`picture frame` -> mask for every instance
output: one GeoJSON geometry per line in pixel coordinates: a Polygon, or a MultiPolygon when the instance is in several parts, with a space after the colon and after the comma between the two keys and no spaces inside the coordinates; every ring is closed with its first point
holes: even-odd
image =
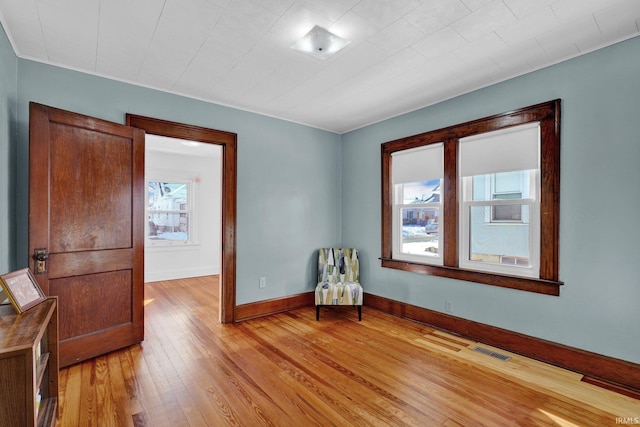
{"type": "Polygon", "coordinates": [[[20,314],[38,304],[46,299],[45,295],[31,272],[27,267],[23,269],[8,273],[0,276],[0,283],[4,292],[8,297],[16,312],[20,314]]]}

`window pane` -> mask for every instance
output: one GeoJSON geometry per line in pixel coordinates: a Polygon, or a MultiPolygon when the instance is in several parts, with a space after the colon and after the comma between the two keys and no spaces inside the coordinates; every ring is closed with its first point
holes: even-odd
{"type": "Polygon", "coordinates": [[[492,175],[494,184],[493,193],[496,194],[522,192],[524,180],[524,176],[526,171],[514,171],[510,172],[497,173],[492,175]]]}
{"type": "Polygon", "coordinates": [[[188,214],[176,212],[165,212],[163,213],[154,213],[150,214],[149,227],[149,240],[155,240],[189,241],[189,229],[188,214]]]}
{"type": "Polygon", "coordinates": [[[188,183],[178,183],[151,181],[148,181],[148,189],[149,193],[148,197],[149,203],[149,210],[186,210],[188,202],[188,183]]]}
{"type": "Polygon", "coordinates": [[[525,204],[515,204],[517,205],[481,206],[470,206],[469,247],[469,260],[473,261],[500,264],[530,266],[530,260],[529,223],[488,223],[486,219],[493,208],[507,208],[518,212],[527,217],[529,216],[529,206],[525,204]]]}
{"type": "MultiPolygon", "coordinates": [[[[480,175],[472,177],[472,200],[477,201],[500,200],[516,200],[528,198],[529,188],[532,171],[514,171],[510,172],[480,175]]],[[[486,216],[486,221],[499,222],[503,221],[512,222],[519,222],[528,217],[522,213],[520,205],[507,205],[501,205],[493,206],[491,210],[491,216],[486,216]]]]}
{"type": "Polygon", "coordinates": [[[158,240],[171,241],[189,241],[189,210],[190,206],[189,193],[189,184],[185,182],[172,182],[148,181],[148,239],[158,241],[158,240]]]}
{"type": "Polygon", "coordinates": [[[478,175],[472,177],[472,191],[471,200],[475,201],[498,200],[529,198],[529,189],[532,177],[535,170],[522,170],[512,172],[478,175]]]}
{"type": "Polygon", "coordinates": [[[412,208],[401,208],[402,218],[402,234],[401,253],[428,256],[438,256],[439,250],[439,208],[422,208],[424,207],[412,208]]]}
{"type": "Polygon", "coordinates": [[[428,181],[407,183],[398,185],[402,190],[402,197],[403,201],[402,204],[431,203],[440,203],[440,178],[428,181]]]}

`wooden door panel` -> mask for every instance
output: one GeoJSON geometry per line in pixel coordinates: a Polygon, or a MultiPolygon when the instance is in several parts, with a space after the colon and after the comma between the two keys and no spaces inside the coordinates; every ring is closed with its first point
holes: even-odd
{"type": "Polygon", "coordinates": [[[133,253],[133,249],[115,249],[113,250],[91,251],[63,253],[55,253],[49,255],[49,266],[48,273],[49,279],[61,278],[83,274],[97,273],[117,270],[132,269],[133,265],[132,261],[133,253]]]}
{"type": "MultiPolygon", "coordinates": [[[[48,248],[47,271],[34,275],[46,295],[58,295],[60,339],[59,356],[60,366],[65,366],[142,341],[144,332],[144,152],[144,132],[138,129],[32,103],[30,109],[29,249],[32,256],[36,248],[48,248]]],[[[30,258],[30,268],[35,271],[35,260],[30,258]]]]}
{"type": "Polygon", "coordinates": [[[50,253],[131,247],[132,193],[132,154],[129,139],[77,128],[68,125],[52,124],[51,129],[50,156],[50,199],[55,202],[50,205],[50,253]]]}
{"type": "Polygon", "coordinates": [[[131,282],[131,273],[127,270],[50,280],[50,286],[51,292],[58,296],[59,306],[59,338],[62,343],[71,338],[93,333],[109,328],[132,323],[131,298],[130,286],[131,282]]]}

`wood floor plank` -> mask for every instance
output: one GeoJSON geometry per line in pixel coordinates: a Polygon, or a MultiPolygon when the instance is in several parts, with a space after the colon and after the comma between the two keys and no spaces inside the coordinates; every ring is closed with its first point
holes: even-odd
{"type": "Polygon", "coordinates": [[[128,379],[128,389],[134,389],[128,392],[126,398],[132,407],[132,415],[145,413],[140,419],[148,419],[148,415],[145,411],[149,408],[161,405],[161,400],[143,354],[151,353],[151,350],[145,351],[144,349],[148,342],[129,347],[121,352],[121,356],[127,359],[127,364],[134,370],[127,373],[128,379]]]}
{"type": "Polygon", "coordinates": [[[81,378],[82,364],[77,364],[65,369],[60,370],[59,379],[59,390],[64,390],[68,392],[59,394],[59,411],[60,419],[80,420],[81,378]]]}
{"type": "Polygon", "coordinates": [[[217,311],[219,283],[216,276],[149,283],[145,285],[145,342],[60,370],[60,427],[93,426],[173,427],[178,426],[386,426],[591,426],[616,425],[617,417],[640,417],[640,401],[581,381],[581,375],[509,353],[512,358],[507,363],[472,350],[479,343],[365,307],[361,323],[353,307],[323,308],[319,322],[315,320],[315,308],[307,307],[230,325],[219,324],[217,311]]]}
{"type": "Polygon", "coordinates": [[[80,401],[78,425],[96,425],[98,420],[97,407],[97,391],[95,381],[96,363],[95,359],[90,363],[83,363],[81,366],[81,373],[80,371],[81,382],[79,396],[81,397],[80,401]]]}
{"type": "Polygon", "coordinates": [[[98,424],[102,426],[117,426],[128,427],[133,425],[130,406],[127,402],[123,402],[119,397],[126,394],[124,390],[124,380],[120,366],[118,354],[111,353],[96,358],[96,387],[98,424]]]}
{"type": "Polygon", "coordinates": [[[139,346],[133,346],[120,352],[114,353],[119,355],[119,359],[121,367],[122,377],[126,395],[126,399],[129,403],[131,415],[133,415],[144,411],[145,403],[143,399],[143,394],[141,390],[141,385],[138,376],[136,376],[135,363],[132,354],[135,350],[139,350],[139,346]]]}

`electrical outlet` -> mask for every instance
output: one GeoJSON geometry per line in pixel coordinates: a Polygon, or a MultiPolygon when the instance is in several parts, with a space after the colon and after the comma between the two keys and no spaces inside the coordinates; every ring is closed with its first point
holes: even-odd
{"type": "Polygon", "coordinates": [[[449,313],[453,313],[453,305],[451,301],[447,300],[445,300],[445,312],[449,313]]]}
{"type": "Polygon", "coordinates": [[[259,288],[265,288],[266,286],[266,277],[260,277],[259,280],[259,288]]]}

